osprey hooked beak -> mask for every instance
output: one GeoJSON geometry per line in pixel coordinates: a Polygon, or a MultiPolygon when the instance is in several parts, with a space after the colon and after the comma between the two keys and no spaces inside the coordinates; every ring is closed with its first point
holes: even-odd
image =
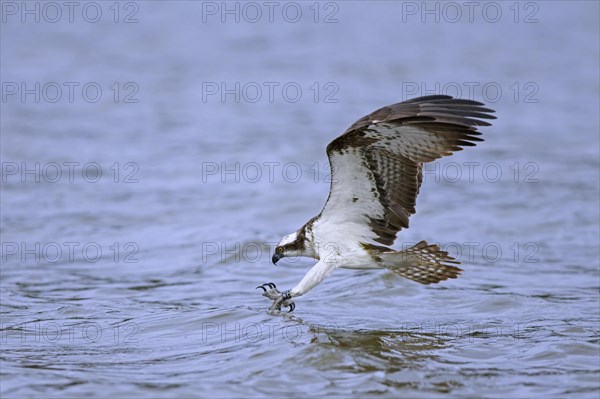
{"type": "Polygon", "coordinates": [[[276,265],[278,261],[284,257],[283,255],[278,253],[279,252],[275,252],[272,257],[272,261],[274,265],[276,265]]]}

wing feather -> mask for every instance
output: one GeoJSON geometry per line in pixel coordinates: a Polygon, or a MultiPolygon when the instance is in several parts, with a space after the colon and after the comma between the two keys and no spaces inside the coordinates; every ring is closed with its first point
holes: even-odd
{"type": "Polygon", "coordinates": [[[329,197],[319,217],[320,222],[334,223],[339,226],[345,226],[344,233],[388,245],[393,245],[397,232],[409,226],[409,217],[416,212],[416,200],[422,181],[422,164],[459,151],[466,146],[473,146],[482,140],[476,127],[491,125],[482,119],[495,119],[492,109],[485,108],[482,103],[470,100],[455,99],[449,96],[438,95],[417,98],[384,107],[360,119],[326,147],[332,175],[329,197]]]}

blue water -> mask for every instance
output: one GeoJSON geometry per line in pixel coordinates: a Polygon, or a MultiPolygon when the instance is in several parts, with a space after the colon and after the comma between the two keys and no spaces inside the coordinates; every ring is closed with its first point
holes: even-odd
{"type": "Polygon", "coordinates": [[[0,75],[2,83],[0,120],[2,169],[1,212],[1,397],[360,397],[597,397],[600,390],[599,139],[599,7],[597,2],[480,2],[471,10],[465,4],[380,1],[265,3],[158,1],[76,3],[72,11],[62,3],[2,2],[0,75]],[[396,248],[423,239],[441,244],[462,262],[462,277],[426,288],[386,272],[339,270],[297,302],[294,314],[268,313],[269,303],[254,287],[271,280],[283,289],[295,286],[312,262],[294,259],[271,265],[272,245],[320,211],[328,193],[326,145],[360,117],[386,104],[437,92],[483,101],[498,112],[493,127],[483,129],[485,142],[428,166],[410,229],[401,232],[396,248]]]}

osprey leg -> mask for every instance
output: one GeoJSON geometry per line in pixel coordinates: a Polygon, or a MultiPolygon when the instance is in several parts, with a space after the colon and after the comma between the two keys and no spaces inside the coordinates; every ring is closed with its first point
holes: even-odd
{"type": "Polygon", "coordinates": [[[292,297],[301,296],[313,288],[329,275],[337,266],[337,262],[328,262],[320,261],[315,264],[303,278],[297,286],[290,290],[280,292],[274,283],[266,283],[257,287],[263,289],[263,296],[264,296],[274,301],[269,310],[281,310],[282,307],[290,307],[289,313],[295,309],[295,304],[292,300],[292,297]]]}
{"type": "Polygon", "coordinates": [[[338,264],[339,259],[331,257],[332,259],[327,262],[321,260],[314,265],[312,267],[298,284],[292,289],[290,291],[291,296],[296,297],[304,294],[313,288],[326,278],[336,267],[338,264]]]}

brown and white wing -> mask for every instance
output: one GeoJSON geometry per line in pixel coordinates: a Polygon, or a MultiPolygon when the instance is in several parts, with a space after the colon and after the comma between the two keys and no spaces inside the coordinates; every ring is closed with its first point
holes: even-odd
{"type": "Polygon", "coordinates": [[[415,213],[415,205],[422,178],[422,164],[449,155],[465,146],[474,146],[475,142],[482,141],[476,126],[490,126],[483,119],[495,119],[491,109],[484,108],[482,103],[439,95],[422,97],[384,107],[358,120],[342,135],[331,142],[327,148],[332,177],[329,197],[319,217],[319,223],[331,223],[344,231],[346,235],[365,240],[372,240],[385,245],[392,245],[398,231],[409,226],[409,216],[415,213]]]}

